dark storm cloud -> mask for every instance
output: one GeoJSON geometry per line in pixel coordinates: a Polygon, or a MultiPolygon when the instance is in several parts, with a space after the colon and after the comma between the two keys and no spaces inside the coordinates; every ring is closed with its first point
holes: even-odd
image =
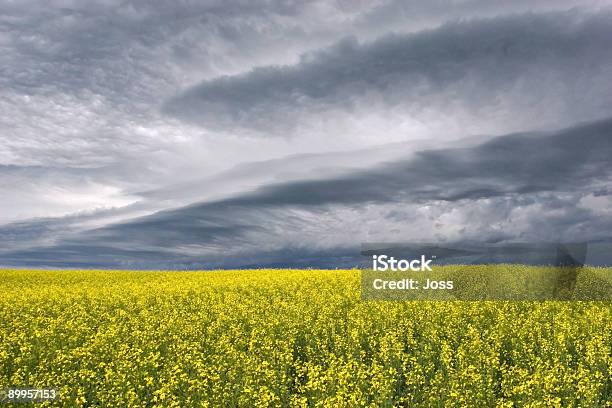
{"type": "Polygon", "coordinates": [[[26,94],[38,93],[71,92],[89,90],[120,101],[138,94],[153,94],[156,88],[174,84],[170,69],[188,68],[192,63],[205,77],[231,67],[235,59],[250,66],[252,61],[276,61],[274,53],[293,53],[318,48],[347,32],[353,33],[370,32],[377,35],[392,27],[422,28],[452,18],[526,10],[566,9],[576,5],[597,6],[597,1],[519,2],[511,1],[492,3],[484,0],[472,0],[454,4],[442,1],[424,3],[417,1],[384,1],[374,4],[350,2],[263,0],[265,1],[213,0],[198,2],[179,0],[173,2],[142,0],[77,2],[24,0],[0,3],[0,26],[3,66],[0,81],[3,87],[18,90],[26,94]]]}
{"type": "MultiPolygon", "coordinates": [[[[578,119],[586,121],[608,107],[609,75],[604,76],[608,46],[597,60],[588,50],[601,51],[596,31],[606,20],[605,13],[595,17],[598,1],[489,2],[484,0],[444,1],[317,2],[220,0],[203,2],[183,1],[47,1],[25,0],[0,3],[0,165],[29,166],[29,170],[1,172],[3,195],[9,198],[0,203],[0,223],[127,205],[139,199],[138,191],[171,189],[192,174],[213,174],[227,169],[228,165],[277,158],[299,153],[320,153],[354,148],[418,139],[444,140],[444,135],[501,134],[516,130],[556,128],[578,119]],[[510,12],[565,10],[579,3],[590,10],[558,14],[560,25],[566,24],[569,41],[594,41],[570,62],[562,57],[550,58],[561,67],[569,64],[575,73],[547,81],[551,69],[539,65],[532,71],[545,73],[531,82],[522,80],[509,98],[494,98],[509,106],[474,108],[473,100],[491,102],[490,93],[482,95],[481,78],[487,79],[484,89],[496,82],[482,72],[481,59],[458,56],[441,60],[463,75],[473,63],[474,78],[457,82],[440,96],[433,79],[413,61],[403,73],[401,51],[411,52],[438,76],[446,72],[425,47],[446,41],[454,29],[462,39],[471,40],[481,31],[488,39],[492,36],[485,28],[499,20],[502,40],[510,35],[502,30],[522,29],[520,22],[552,29],[551,37],[564,32],[552,23],[557,15],[521,16],[465,23],[411,36],[405,33],[438,26],[449,19],[494,16],[510,12]],[[159,112],[163,101],[195,83],[227,75],[228,90],[244,97],[244,87],[258,90],[258,98],[243,105],[227,96],[218,98],[224,113],[214,118],[199,111],[199,101],[192,104],[198,115],[191,117],[188,105],[183,113],[198,123],[201,116],[212,129],[203,129],[159,112]],[[257,128],[263,135],[279,132],[295,137],[278,143],[271,138],[263,148],[259,140],[235,137],[234,126],[257,128]],[[245,74],[245,86],[236,74],[277,63],[296,65],[253,72],[271,72],[279,82],[263,89],[258,74],[245,74]],[[348,34],[359,40],[326,48],[348,34]],[[465,108],[473,114],[463,121],[452,119],[465,108]],[[341,65],[346,61],[354,63],[346,76],[341,65]],[[302,77],[312,78],[317,88],[312,91],[302,77]],[[350,111],[353,101],[367,109],[350,111]],[[392,31],[404,33],[374,41],[392,31]],[[295,87],[296,102],[286,93],[295,87]],[[547,98],[531,89],[548,90],[547,98]],[[298,123],[294,133],[284,131],[298,123]],[[415,92],[415,77],[422,86],[415,92]],[[535,95],[527,102],[521,95],[535,95]],[[85,174],[84,169],[101,169],[85,174]],[[379,58],[374,65],[367,58],[379,58]],[[55,169],[45,173],[34,169],[55,169]],[[484,121],[495,126],[479,126],[484,121]]],[[[440,43],[440,53],[454,49],[452,45],[440,43]]],[[[511,56],[525,66],[525,59],[517,52],[511,56]]],[[[209,195],[198,193],[197,200],[209,199],[209,195]]],[[[190,198],[174,204],[179,205],[194,201],[190,198]]]]}
{"type": "Polygon", "coordinates": [[[27,93],[40,92],[41,86],[52,85],[51,92],[67,91],[71,92],[86,89],[122,99],[133,97],[135,92],[141,92],[154,84],[141,79],[161,76],[170,81],[169,73],[160,69],[206,57],[207,47],[202,48],[197,44],[203,42],[211,47],[207,50],[215,54],[211,41],[217,44],[227,42],[248,45],[262,24],[272,24],[275,16],[297,16],[303,7],[298,3],[267,1],[258,4],[240,1],[174,2],[132,0],[134,1],[73,3],[61,8],[56,3],[42,4],[35,1],[11,2],[0,6],[0,28],[13,42],[4,58],[10,58],[14,64],[4,67],[3,84],[27,93]]]}
{"type": "Polygon", "coordinates": [[[0,265],[131,267],[303,266],[346,265],[355,246],[375,234],[382,241],[411,229],[438,239],[478,238],[488,242],[528,237],[566,236],[599,239],[612,229],[610,166],[610,121],[574,126],[610,116],[612,101],[612,12],[604,2],[570,0],[548,1],[450,1],[386,0],[372,2],[210,0],[205,2],[128,0],[79,2],[70,0],[25,1],[0,3],[0,265]],[[269,135],[284,135],[285,139],[260,138],[269,135]],[[508,135],[520,129],[534,132],[508,135]],[[535,132],[565,128],[559,132],[535,132]]]}
{"type": "Polygon", "coordinates": [[[170,250],[145,250],[101,247],[77,245],[65,245],[56,247],[22,251],[3,256],[0,262],[0,266],[26,265],[30,267],[47,268],[99,268],[146,269],[158,270],[163,269],[177,270],[186,269],[218,269],[245,268],[249,269],[270,268],[330,268],[353,268],[359,264],[358,251],[354,248],[337,248],[319,249],[301,248],[297,249],[285,248],[277,250],[253,252],[236,257],[228,256],[230,252],[219,251],[215,254],[204,256],[191,256],[174,252],[170,250]]]}
{"type": "Polygon", "coordinates": [[[474,147],[432,150],[418,153],[415,159],[393,162],[372,170],[357,172],[351,175],[330,180],[304,181],[264,187],[250,194],[212,204],[204,204],[205,208],[240,206],[255,206],[353,204],[369,202],[438,200],[451,201],[491,197],[508,194],[517,194],[547,191],[577,191],[590,186],[597,180],[609,182],[612,169],[612,119],[579,126],[552,133],[527,133],[502,136],[474,147]]]}
{"type": "MultiPolygon", "coordinates": [[[[220,256],[240,253],[241,262],[252,257],[269,256],[280,248],[265,247],[273,238],[303,229],[306,235],[309,221],[294,211],[301,209],[313,214],[315,222],[324,213],[343,207],[361,207],[368,204],[405,206],[416,203],[427,204],[442,202],[457,208],[485,199],[488,203],[469,211],[476,211],[470,217],[482,241],[495,242],[515,238],[516,231],[490,229],[493,223],[508,216],[512,210],[537,203],[552,213],[532,220],[539,233],[570,229],[577,225],[586,226],[589,237],[603,237],[612,224],[609,219],[594,215],[590,210],[576,206],[582,196],[599,191],[612,180],[612,119],[549,133],[530,133],[501,136],[471,148],[440,149],[421,152],[413,158],[376,167],[370,170],[328,180],[293,182],[267,186],[229,199],[189,206],[86,232],[46,250],[63,260],[66,251],[112,262],[121,259],[121,266],[130,259],[135,262],[148,262],[147,253],[159,253],[155,258],[167,256],[175,262],[181,259],[201,259],[198,254],[210,254],[206,259],[216,259],[220,256]]],[[[5,253],[4,262],[29,256],[33,259],[43,252],[26,252],[5,253]]],[[[297,248],[281,240],[275,244],[299,252],[297,248]]],[[[306,252],[316,250],[307,245],[301,249],[306,252]]]]}
{"type": "Polygon", "coordinates": [[[559,13],[514,15],[483,20],[467,20],[446,24],[437,29],[412,34],[387,36],[370,43],[360,43],[354,39],[345,39],[331,48],[304,55],[299,64],[288,66],[270,66],[255,69],[243,75],[223,77],[206,81],[165,103],[165,112],[182,119],[214,128],[248,128],[261,130],[268,134],[282,134],[306,119],[301,113],[321,114],[330,109],[352,110],[363,101],[381,99],[387,108],[403,106],[417,116],[427,109],[436,109],[453,114],[458,107],[474,114],[510,109],[514,115],[539,109],[564,124],[563,115],[579,120],[601,118],[608,114],[607,108],[612,102],[612,86],[604,79],[612,76],[612,49],[608,46],[612,33],[612,12],[591,13],[574,11],[559,13]]]}

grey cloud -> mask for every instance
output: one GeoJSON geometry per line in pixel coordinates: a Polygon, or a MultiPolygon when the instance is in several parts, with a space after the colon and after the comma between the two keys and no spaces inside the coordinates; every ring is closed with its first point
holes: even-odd
{"type": "Polygon", "coordinates": [[[4,64],[0,84],[24,94],[91,93],[102,95],[125,109],[142,113],[141,107],[134,103],[134,96],[151,98],[167,92],[192,75],[191,69],[197,69],[198,77],[233,71],[277,58],[290,59],[295,51],[315,48],[329,36],[336,37],[326,28],[325,19],[344,20],[345,14],[341,8],[329,6],[326,15],[320,15],[318,2],[215,0],[202,2],[178,1],[173,2],[136,0],[120,1],[65,2],[57,1],[44,2],[25,0],[0,4],[0,27],[6,46],[1,57],[4,64]],[[311,37],[311,45],[304,40],[311,37]]]}
{"type": "Polygon", "coordinates": [[[260,67],[242,75],[221,77],[203,82],[166,102],[165,112],[181,119],[215,129],[252,129],[267,135],[283,135],[330,110],[365,111],[378,101],[387,109],[401,107],[409,115],[426,121],[428,110],[435,110],[440,114],[457,115],[466,114],[476,121],[515,121],[519,113],[531,125],[568,125],[576,121],[597,119],[607,115],[607,108],[612,102],[612,88],[607,80],[611,76],[612,52],[608,44],[612,34],[612,15],[609,11],[597,13],[572,11],[572,12],[515,15],[481,20],[468,20],[445,24],[438,29],[403,35],[390,35],[370,43],[361,43],[353,38],[345,39],[331,48],[305,54],[297,65],[260,67]],[[537,112],[537,119],[529,115],[537,112]]]}
{"type": "Polygon", "coordinates": [[[439,240],[475,236],[489,241],[564,233],[594,239],[609,231],[610,155],[608,121],[549,134],[510,135],[464,149],[450,149],[450,141],[469,135],[505,134],[518,130],[550,130],[609,115],[612,91],[611,13],[604,2],[566,0],[550,2],[420,1],[340,2],[146,1],[39,2],[27,0],[0,4],[0,221],[21,220],[0,226],[0,264],[85,266],[260,265],[308,264],[319,256],[345,264],[355,242],[372,237],[391,240],[417,229],[439,240]],[[349,143],[364,154],[294,155],[347,150],[349,143]],[[283,139],[239,138],[244,134],[295,136],[283,139]],[[587,8],[557,13],[576,4],[587,8]],[[410,143],[373,147],[377,144],[399,141],[410,143]],[[173,207],[145,218],[135,218],[173,207]]]}
{"type": "Polygon", "coordinates": [[[575,127],[552,133],[527,133],[502,136],[474,147],[432,150],[421,152],[413,160],[392,162],[370,171],[359,171],[347,176],[330,180],[302,181],[264,187],[252,193],[218,203],[224,205],[303,205],[348,204],[382,201],[423,200],[436,200],[453,201],[461,199],[490,197],[508,194],[547,191],[575,191],[591,187],[598,179],[609,184],[612,166],[612,119],[575,127]]]}
{"type": "Polygon", "coordinates": [[[138,166],[128,162],[113,166],[96,166],[92,162],[90,167],[73,167],[60,163],[56,157],[57,166],[27,165],[0,165],[0,189],[4,198],[0,201],[0,225],[10,222],[45,217],[57,214],[62,216],[79,212],[89,212],[121,206],[140,200],[139,196],[124,192],[136,185],[140,187],[149,184],[147,178],[138,170],[138,166]]]}
{"type": "Polygon", "coordinates": [[[488,242],[522,239],[549,239],[563,236],[587,240],[600,240],[608,237],[612,220],[578,205],[583,196],[602,192],[601,187],[609,186],[612,180],[612,119],[548,133],[515,134],[498,137],[474,147],[424,151],[410,159],[398,161],[328,180],[294,182],[268,186],[227,199],[184,207],[78,234],[42,251],[6,251],[0,258],[0,263],[27,257],[37,262],[38,254],[55,254],[53,259],[63,259],[66,250],[71,252],[69,259],[78,258],[79,254],[106,262],[133,262],[137,265],[151,264],[150,254],[156,253],[154,260],[166,256],[174,262],[185,261],[217,266],[224,255],[236,262],[263,257],[272,257],[284,248],[293,253],[333,252],[332,247],[348,249],[359,245],[358,239],[367,240],[366,214],[356,213],[354,221],[346,215],[372,206],[386,209],[373,220],[381,226],[408,227],[429,225],[435,230],[429,236],[438,239],[475,239],[488,242]],[[349,232],[332,245],[328,243],[317,249],[317,241],[333,233],[339,227],[349,232]],[[432,206],[429,219],[419,220],[418,214],[424,206],[432,206]],[[401,222],[401,213],[409,215],[405,224],[401,222]]]}
{"type": "Polygon", "coordinates": [[[224,256],[222,252],[204,257],[200,256],[188,256],[170,251],[158,250],[149,251],[134,249],[115,248],[110,251],[108,247],[82,246],[65,245],[60,247],[44,248],[35,250],[23,251],[5,256],[0,259],[0,266],[10,267],[26,265],[30,267],[47,268],[82,268],[86,269],[103,268],[140,269],[160,270],[207,269],[222,269],[245,268],[249,269],[270,268],[331,268],[352,268],[359,264],[358,250],[352,247],[348,248],[341,248],[315,249],[303,248],[297,249],[285,248],[281,250],[244,254],[239,257],[224,256]]]}
{"type": "MultiPolygon", "coordinates": [[[[173,121],[158,120],[159,101],[175,92],[178,88],[203,77],[249,67],[261,59],[272,58],[265,50],[285,50],[292,56],[293,46],[268,46],[274,39],[295,38],[288,32],[294,24],[298,26],[306,21],[302,17],[309,5],[301,2],[267,1],[258,3],[239,1],[176,2],[144,1],[45,2],[25,0],[0,4],[0,108],[3,112],[0,122],[0,163],[48,164],[54,160],[74,165],[97,164],[115,164],[138,157],[141,162],[150,158],[160,151],[171,151],[173,121]],[[166,135],[161,141],[151,136],[158,129],[166,135]],[[142,128],[150,134],[134,134],[142,128]]],[[[183,128],[174,133],[189,134],[183,128]]]]}

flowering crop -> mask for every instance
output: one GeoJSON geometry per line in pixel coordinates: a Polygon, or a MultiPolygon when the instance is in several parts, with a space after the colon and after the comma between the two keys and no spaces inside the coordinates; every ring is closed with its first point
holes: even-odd
{"type": "Polygon", "coordinates": [[[360,300],[360,271],[260,270],[194,272],[61,271],[2,270],[0,278],[0,388],[23,387],[58,388],[60,399],[39,405],[127,407],[216,406],[326,406],[333,407],[384,406],[552,406],[612,406],[612,304],[605,302],[458,302],[397,302],[360,300]]]}

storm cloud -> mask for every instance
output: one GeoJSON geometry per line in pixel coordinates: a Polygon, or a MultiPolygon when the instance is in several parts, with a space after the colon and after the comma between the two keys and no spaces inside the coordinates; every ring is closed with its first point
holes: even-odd
{"type": "MultiPolygon", "coordinates": [[[[473,240],[477,239],[495,242],[517,240],[516,230],[521,230],[520,238],[524,240],[546,240],[561,236],[602,240],[607,238],[612,216],[608,209],[612,192],[601,188],[609,186],[612,179],[612,119],[553,132],[512,134],[497,137],[473,147],[423,151],[409,159],[395,161],[351,174],[323,180],[298,181],[267,186],[231,198],[188,206],[77,234],[45,249],[52,259],[66,257],[86,263],[87,259],[116,267],[130,265],[151,266],[151,256],[142,254],[154,254],[159,265],[197,265],[201,267],[217,266],[222,256],[231,257],[233,266],[248,265],[246,259],[268,257],[286,250],[293,253],[303,245],[302,252],[323,251],[328,255],[320,260],[329,262],[334,249],[343,254],[350,248],[355,249],[373,236],[367,232],[367,223],[352,225],[359,217],[375,215],[381,231],[375,238],[384,237],[385,229],[393,225],[409,229],[426,225],[437,234],[430,236],[442,241],[473,240]],[[353,232],[338,235],[329,247],[316,248],[316,241],[336,228],[353,232]],[[590,197],[604,197],[601,208],[590,208],[581,202],[590,197]],[[454,213],[460,215],[460,222],[449,226],[440,221],[454,213]],[[427,215],[427,220],[419,219],[418,213],[427,215]],[[525,218],[523,212],[534,212],[525,218]]],[[[31,253],[15,251],[6,255],[5,259],[19,259],[31,253]]],[[[0,233],[5,236],[11,230],[3,229],[0,233]]],[[[411,237],[426,236],[425,231],[411,237]]]]}
{"type": "Polygon", "coordinates": [[[335,111],[366,111],[374,105],[390,110],[399,110],[416,120],[425,120],[432,111],[478,122],[494,121],[496,125],[508,125],[521,116],[521,127],[537,128],[605,117],[612,102],[612,87],[606,79],[612,77],[612,50],[607,46],[612,35],[612,13],[579,13],[574,12],[516,15],[483,20],[468,20],[450,23],[438,28],[412,34],[390,35],[369,43],[360,43],[354,38],[348,38],[329,48],[303,55],[298,65],[259,67],[245,74],[212,79],[190,89],[165,104],[165,112],[182,119],[214,128],[255,129],[263,136],[291,134],[293,128],[335,111]]]}
{"type": "Polygon", "coordinates": [[[609,241],[612,228],[611,138],[612,74],[612,5],[607,1],[413,1],[409,0],[353,1],[175,1],[26,1],[0,4],[0,266],[163,268],[196,268],[278,266],[327,267],[353,266],[362,242],[428,241],[432,242],[609,241]]]}

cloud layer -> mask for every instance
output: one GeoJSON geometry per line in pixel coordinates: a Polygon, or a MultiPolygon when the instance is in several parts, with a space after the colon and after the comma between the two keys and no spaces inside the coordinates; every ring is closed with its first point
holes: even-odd
{"type": "Polygon", "coordinates": [[[441,121],[453,119],[461,123],[476,123],[471,127],[486,130],[512,127],[521,117],[519,128],[543,128],[605,117],[612,102],[612,86],[605,84],[612,75],[612,52],[607,45],[612,35],[612,13],[587,13],[565,12],[540,15],[531,14],[449,23],[439,28],[411,34],[387,36],[370,43],[359,43],[355,38],[348,38],[327,49],[303,55],[298,65],[257,68],[245,74],[209,80],[186,91],[166,104],[166,112],[179,118],[208,127],[239,131],[245,129],[255,130],[260,136],[293,135],[295,128],[338,113],[365,112],[373,108],[383,111],[397,111],[416,122],[428,122],[434,114],[441,121]]]}
{"type": "Polygon", "coordinates": [[[607,240],[611,225],[610,138],[612,95],[612,5],[607,1],[418,1],[406,0],[289,2],[285,1],[90,1],[54,0],[46,3],[28,0],[0,4],[0,265],[130,267],[351,266],[361,242],[414,240],[503,242],[517,240],[607,240]]]}
{"type": "MultiPolygon", "coordinates": [[[[336,252],[344,255],[351,247],[355,252],[362,242],[383,241],[390,237],[417,240],[429,239],[444,242],[471,241],[499,242],[503,241],[592,240],[608,239],[612,220],[612,192],[609,188],[612,177],[612,119],[553,132],[513,134],[497,137],[474,147],[424,151],[409,159],[399,160],[354,173],[324,180],[298,181],[270,185],[230,198],[157,213],[153,215],[78,234],[45,249],[46,256],[36,251],[39,262],[62,258],[68,253],[73,261],[119,267],[131,266],[150,267],[154,264],[209,267],[223,264],[226,257],[228,265],[242,266],[286,253],[327,253],[320,261],[331,264],[336,252]]],[[[33,255],[28,251],[6,254],[4,259],[23,259],[33,255]]]]}

